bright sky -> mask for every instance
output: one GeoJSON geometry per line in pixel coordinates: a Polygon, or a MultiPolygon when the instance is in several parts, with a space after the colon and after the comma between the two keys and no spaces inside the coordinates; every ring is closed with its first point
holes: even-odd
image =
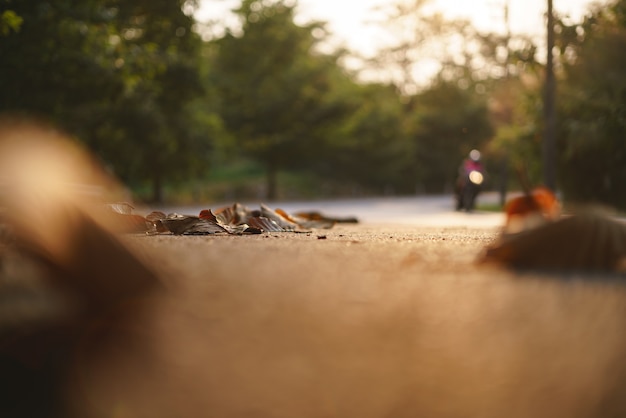
{"type": "MultiPolygon", "coordinates": [[[[376,10],[378,7],[395,3],[399,0],[298,0],[298,4],[296,21],[302,23],[313,20],[317,20],[327,22],[327,27],[334,36],[333,44],[344,46],[365,56],[374,56],[378,47],[383,45],[386,33],[378,26],[372,23],[383,18],[376,10]]],[[[508,2],[510,27],[513,34],[528,34],[542,41],[545,31],[545,16],[547,9],[547,0],[430,0],[432,9],[441,12],[447,19],[460,18],[468,19],[479,31],[505,33],[504,5],[508,2]]],[[[200,0],[201,6],[195,17],[201,22],[212,20],[228,25],[234,23],[228,11],[240,4],[240,0],[200,0]]],[[[553,0],[553,7],[556,14],[567,16],[575,22],[580,20],[587,12],[590,5],[594,3],[606,4],[608,0],[553,0]]],[[[436,69],[434,65],[425,64],[424,68],[417,70],[421,78],[428,79],[436,69]]]]}
{"type": "MultiPolygon", "coordinates": [[[[301,0],[301,13],[305,15],[311,15],[329,22],[332,32],[345,41],[350,47],[360,51],[370,52],[378,36],[374,27],[365,23],[369,19],[375,18],[375,14],[371,11],[374,6],[386,3],[390,0],[345,0],[341,2],[337,0],[301,0]],[[358,4],[360,9],[358,12],[348,12],[358,4]],[[345,8],[343,12],[339,10],[337,4],[341,4],[340,8],[345,8]]],[[[464,18],[470,20],[475,27],[481,31],[505,32],[504,6],[507,0],[433,0],[433,8],[442,12],[445,17],[452,18],[464,18]]],[[[547,8],[547,0],[508,0],[510,26],[513,33],[523,33],[535,36],[542,36],[545,32],[545,15],[547,8]]],[[[592,0],[553,0],[554,10],[560,14],[569,16],[575,21],[579,20],[585,13],[592,0]]]]}
{"type": "MultiPolygon", "coordinates": [[[[328,22],[328,27],[335,36],[338,42],[364,54],[372,54],[382,34],[370,23],[378,18],[375,7],[391,3],[396,0],[298,0],[298,19],[302,21],[319,20],[328,22]]],[[[544,32],[544,20],[547,4],[546,0],[431,0],[434,8],[441,11],[448,18],[467,18],[479,29],[485,31],[504,31],[504,4],[508,1],[511,28],[513,33],[525,33],[530,35],[541,36],[544,32]]],[[[201,0],[201,7],[196,16],[201,22],[210,19],[227,20],[228,10],[239,4],[238,0],[201,0]]],[[[598,0],[553,0],[553,7],[558,14],[570,16],[574,21],[578,21],[585,13],[590,5],[598,0]]],[[[604,4],[607,0],[600,0],[604,4]]]]}

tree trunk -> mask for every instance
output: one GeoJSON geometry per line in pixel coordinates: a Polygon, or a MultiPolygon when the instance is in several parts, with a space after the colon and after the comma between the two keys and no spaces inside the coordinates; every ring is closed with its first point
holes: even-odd
{"type": "Polygon", "coordinates": [[[544,120],[545,122],[543,144],[543,174],[545,186],[554,191],[556,188],[556,114],[555,106],[556,84],[553,62],[553,50],[555,43],[553,5],[552,0],[548,0],[547,7],[547,53],[544,100],[544,120]]]}
{"type": "Polygon", "coordinates": [[[269,201],[273,201],[277,199],[277,180],[278,168],[276,163],[269,160],[267,168],[267,179],[266,177],[267,185],[266,197],[269,201]]]}
{"type": "Polygon", "coordinates": [[[163,203],[163,191],[162,176],[160,172],[156,172],[153,176],[153,184],[152,197],[151,199],[152,203],[160,204],[163,203]]]}

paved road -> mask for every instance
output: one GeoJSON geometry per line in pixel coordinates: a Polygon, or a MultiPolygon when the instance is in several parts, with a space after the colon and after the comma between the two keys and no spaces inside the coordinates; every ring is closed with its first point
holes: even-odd
{"type": "MultiPolygon", "coordinates": [[[[397,418],[431,417],[436,418],[595,418],[626,417],[626,291],[622,283],[600,275],[519,272],[475,261],[497,233],[492,229],[367,224],[380,213],[393,213],[392,220],[412,221],[464,219],[468,225],[493,214],[455,214],[449,210],[449,200],[442,197],[327,202],[317,208],[350,215],[354,209],[365,223],[300,234],[186,236],[164,235],[127,237],[147,255],[151,255],[170,292],[154,302],[148,314],[127,325],[128,332],[98,351],[96,359],[81,354],[80,379],[71,393],[86,394],[90,402],[81,417],[114,416],[118,407],[127,416],[144,418],[201,417],[318,418],[322,417],[397,418]]],[[[300,203],[291,203],[287,208],[300,209],[300,203]]]]}
{"type": "MultiPolygon", "coordinates": [[[[45,416],[167,418],[174,417],[297,418],[415,418],[587,418],[626,417],[626,286],[614,276],[568,272],[517,271],[475,261],[498,232],[463,226],[499,225],[502,214],[453,213],[451,196],[279,203],[286,210],[319,210],[334,215],[355,215],[364,223],[308,233],[193,236],[131,234],[122,238],[134,251],[128,252],[91,220],[91,209],[58,189],[89,177],[69,165],[64,149],[35,146],[21,154],[3,148],[8,178],[20,180],[7,198],[23,248],[33,251],[33,264],[16,268],[24,255],[1,261],[5,297],[25,320],[43,318],[36,326],[26,326],[4,336],[8,343],[23,337],[26,349],[3,359],[13,370],[16,359],[30,372],[12,381],[3,368],[3,396],[17,388],[18,394],[0,403],[0,411],[22,395],[27,406],[40,405],[37,392],[52,406],[68,404],[69,414],[44,411],[45,416]],[[138,260],[157,273],[164,292],[136,292],[146,273],[134,257],[136,249],[138,260]],[[41,380],[34,377],[42,365],[53,375],[41,380]],[[19,159],[27,155],[37,157],[29,165],[19,159]],[[83,307],[98,319],[79,316],[83,307]],[[78,325],[82,329],[73,336],[66,329],[78,325]],[[33,299],[33,310],[21,302],[33,299]],[[54,343],[53,350],[40,345],[54,343]]],[[[5,323],[16,324],[4,305],[5,323]]],[[[51,135],[27,131],[19,143],[33,135],[51,135]]],[[[179,212],[193,213],[200,209],[186,207],[179,212]]]]}

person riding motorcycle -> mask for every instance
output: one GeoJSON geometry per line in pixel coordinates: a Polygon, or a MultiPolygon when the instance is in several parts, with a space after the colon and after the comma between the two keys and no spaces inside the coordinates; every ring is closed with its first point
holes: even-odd
{"type": "Polygon", "coordinates": [[[459,174],[456,186],[456,201],[457,199],[456,209],[461,210],[470,211],[474,209],[476,197],[481,190],[484,179],[484,168],[481,161],[481,154],[478,150],[473,149],[464,161],[459,169],[459,174]]]}

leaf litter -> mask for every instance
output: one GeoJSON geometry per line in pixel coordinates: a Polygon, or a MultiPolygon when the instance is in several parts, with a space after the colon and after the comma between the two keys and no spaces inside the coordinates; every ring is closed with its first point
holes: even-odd
{"type": "MultiPolygon", "coordinates": [[[[570,215],[561,215],[559,202],[551,196],[547,200],[545,188],[537,193],[532,193],[511,201],[506,209],[507,221],[498,240],[486,247],[480,258],[481,262],[493,262],[516,269],[534,269],[566,271],[587,271],[626,272],[626,225],[601,214],[585,213],[570,215]]],[[[357,223],[358,219],[351,217],[343,218],[328,216],[316,211],[289,213],[281,209],[273,209],[261,202],[259,209],[252,209],[240,203],[215,209],[204,209],[197,215],[189,215],[154,211],[144,217],[133,213],[134,208],[127,202],[107,205],[112,214],[117,217],[116,222],[124,232],[133,233],[187,235],[246,235],[270,233],[310,233],[314,229],[331,229],[338,223],[357,223]]],[[[320,235],[318,239],[325,239],[326,235],[320,235]]]]}
{"type": "Polygon", "coordinates": [[[134,207],[128,203],[122,202],[107,205],[109,210],[115,221],[123,232],[132,233],[188,235],[209,235],[218,234],[241,235],[281,232],[302,233],[307,233],[314,229],[330,229],[338,223],[358,223],[355,217],[341,218],[324,215],[319,212],[301,212],[290,214],[281,209],[273,209],[262,203],[259,209],[251,209],[239,203],[213,210],[209,209],[201,210],[198,216],[175,213],[166,214],[159,211],[153,211],[144,217],[133,213],[134,207]]]}

